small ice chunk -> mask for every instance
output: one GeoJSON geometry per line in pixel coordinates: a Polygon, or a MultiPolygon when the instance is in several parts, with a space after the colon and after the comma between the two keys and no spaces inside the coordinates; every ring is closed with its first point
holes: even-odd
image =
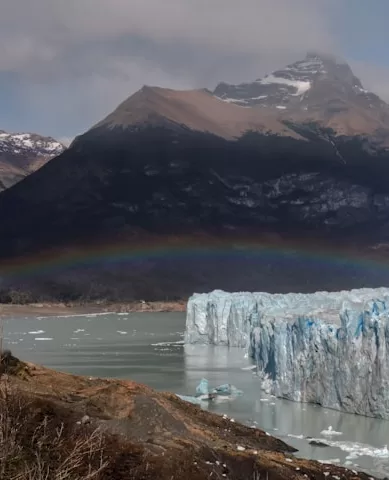
{"type": "Polygon", "coordinates": [[[336,436],[344,434],[342,433],[344,432],[340,432],[333,430],[332,426],[329,426],[327,430],[323,430],[319,433],[322,435],[327,436],[336,436]]]}
{"type": "Polygon", "coordinates": [[[209,391],[209,384],[208,380],[203,378],[200,382],[200,383],[196,388],[196,395],[208,395],[209,391]]]}
{"type": "Polygon", "coordinates": [[[242,390],[237,389],[234,385],[228,384],[224,384],[214,388],[212,392],[218,394],[218,395],[239,396],[243,394],[242,390]]]}
{"type": "Polygon", "coordinates": [[[299,439],[303,439],[304,437],[304,435],[302,434],[298,435],[294,434],[287,434],[287,436],[292,438],[299,439]]]}

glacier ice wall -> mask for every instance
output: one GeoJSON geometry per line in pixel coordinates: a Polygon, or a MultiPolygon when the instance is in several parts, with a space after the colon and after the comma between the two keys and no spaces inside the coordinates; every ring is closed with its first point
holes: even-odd
{"type": "Polygon", "coordinates": [[[389,419],[389,288],[381,288],[333,292],[319,292],[307,294],[229,293],[217,290],[208,294],[195,294],[188,300],[185,339],[186,343],[202,343],[247,348],[251,357],[255,360],[259,373],[270,392],[276,396],[296,401],[309,402],[343,411],[381,418],[389,419]]]}

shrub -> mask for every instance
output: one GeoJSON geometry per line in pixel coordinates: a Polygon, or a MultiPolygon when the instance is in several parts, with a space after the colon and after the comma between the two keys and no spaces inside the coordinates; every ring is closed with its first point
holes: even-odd
{"type": "Polygon", "coordinates": [[[88,429],[83,426],[67,424],[47,415],[42,415],[41,410],[13,387],[11,387],[6,375],[3,375],[0,382],[0,480],[99,480],[108,463],[104,453],[104,437],[100,431],[88,429]]]}

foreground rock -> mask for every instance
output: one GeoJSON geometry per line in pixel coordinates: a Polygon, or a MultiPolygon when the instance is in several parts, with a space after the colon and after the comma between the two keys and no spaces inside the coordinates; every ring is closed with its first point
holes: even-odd
{"type": "Polygon", "coordinates": [[[107,463],[102,464],[98,479],[183,479],[200,480],[209,478],[245,480],[257,478],[278,479],[319,479],[330,478],[349,479],[367,479],[373,477],[334,466],[295,458],[292,454],[293,448],[261,431],[239,425],[219,416],[211,414],[181,400],[173,394],[157,392],[143,385],[128,381],[80,377],[54,371],[30,364],[25,364],[12,357],[7,356],[6,367],[8,375],[2,377],[2,385],[8,391],[18,392],[18,399],[25,397],[29,399],[30,421],[26,423],[24,430],[33,429],[33,420],[57,426],[53,431],[58,432],[59,423],[65,424],[65,431],[73,429],[76,436],[78,429],[104,431],[104,443],[108,457],[107,463]]]}
{"type": "Polygon", "coordinates": [[[382,288],[334,292],[319,292],[311,294],[228,293],[216,291],[209,294],[195,295],[189,300],[186,329],[186,343],[206,343],[249,348],[251,357],[255,360],[266,387],[274,395],[296,401],[310,402],[338,410],[380,418],[389,419],[389,358],[387,354],[389,347],[389,289],[382,288]]]}

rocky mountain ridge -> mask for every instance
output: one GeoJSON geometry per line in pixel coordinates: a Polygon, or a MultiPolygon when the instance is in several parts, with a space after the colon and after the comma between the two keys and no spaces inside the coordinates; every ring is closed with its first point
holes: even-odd
{"type": "Polygon", "coordinates": [[[256,111],[249,109],[244,109],[223,102],[206,90],[190,90],[182,91],[150,86],[145,86],[122,103],[109,115],[93,127],[90,131],[106,128],[110,130],[119,129],[135,132],[144,128],[157,127],[184,133],[188,131],[209,133],[227,139],[234,139],[242,135],[249,130],[264,132],[272,132],[283,135],[297,137],[300,136],[277,119],[276,115],[270,113],[265,116],[258,115],[256,111]]]}
{"type": "Polygon", "coordinates": [[[56,156],[60,155],[65,149],[64,145],[50,137],[46,137],[31,133],[10,133],[0,130],[0,191],[10,187],[31,173],[38,169],[51,159],[56,156]]]}

